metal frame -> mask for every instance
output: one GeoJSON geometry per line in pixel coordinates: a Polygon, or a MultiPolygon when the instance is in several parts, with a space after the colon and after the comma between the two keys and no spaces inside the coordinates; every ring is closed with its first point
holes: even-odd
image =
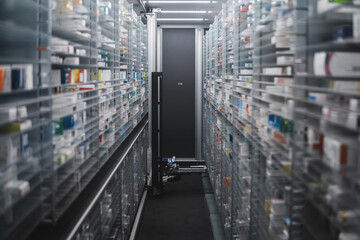
{"type": "MultiPolygon", "coordinates": [[[[148,75],[151,79],[152,73],[152,72],[156,72],[156,66],[157,62],[156,57],[157,39],[157,35],[156,31],[157,27],[157,15],[156,11],[151,12],[153,13],[148,13],[146,14],[147,18],[148,40],[148,75]]],[[[152,109],[152,82],[150,79],[149,84],[149,109],[152,109]]],[[[148,169],[148,185],[152,187],[152,168],[150,167],[148,169]]],[[[149,132],[149,146],[150,156],[153,154],[151,154],[152,148],[152,130],[150,127],[149,132]]],[[[149,125],[152,126],[152,113],[153,112],[149,111],[149,125]]],[[[152,165],[152,159],[150,158],[148,160],[148,166],[152,165]]]]}
{"type": "Polygon", "coordinates": [[[203,47],[203,43],[204,29],[200,28],[196,28],[195,31],[195,158],[199,160],[202,159],[202,146],[201,142],[202,138],[202,98],[203,98],[202,94],[203,86],[202,88],[203,76],[203,47]]]}

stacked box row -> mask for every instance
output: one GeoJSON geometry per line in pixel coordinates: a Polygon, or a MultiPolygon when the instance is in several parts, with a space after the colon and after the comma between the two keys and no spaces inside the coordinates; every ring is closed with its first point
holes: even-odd
{"type": "Polygon", "coordinates": [[[6,34],[0,37],[0,111],[1,187],[1,222],[0,239],[10,238],[16,228],[25,226],[23,237],[41,222],[51,222],[55,224],[145,115],[148,111],[147,97],[148,93],[147,62],[147,38],[146,27],[135,13],[131,4],[124,0],[70,0],[10,1],[1,1],[0,7],[2,15],[0,26],[6,34]]]}
{"type": "Polygon", "coordinates": [[[359,144],[360,114],[358,106],[360,99],[358,64],[360,59],[359,48],[359,18],[360,10],[358,1],[296,0],[231,0],[226,3],[206,34],[204,42],[204,142],[204,154],[218,202],[227,239],[359,239],[360,233],[354,223],[359,220],[359,196],[358,192],[359,160],[358,148],[359,144]]]}

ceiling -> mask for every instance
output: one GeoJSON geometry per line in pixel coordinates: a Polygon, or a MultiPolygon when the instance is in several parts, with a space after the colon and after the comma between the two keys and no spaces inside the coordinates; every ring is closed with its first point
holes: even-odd
{"type": "Polygon", "coordinates": [[[144,3],[148,9],[156,8],[160,8],[161,12],[158,16],[158,24],[161,25],[208,25],[213,22],[214,18],[218,14],[221,9],[222,5],[227,0],[143,0],[144,3]]]}

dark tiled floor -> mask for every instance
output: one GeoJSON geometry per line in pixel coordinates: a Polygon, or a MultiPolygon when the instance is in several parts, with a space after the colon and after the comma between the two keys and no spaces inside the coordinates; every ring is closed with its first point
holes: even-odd
{"type": "Polygon", "coordinates": [[[138,231],[137,240],[212,240],[213,238],[208,209],[206,204],[201,177],[200,175],[184,175],[180,181],[176,182],[170,182],[166,183],[162,197],[149,197],[146,202],[138,231]]]}

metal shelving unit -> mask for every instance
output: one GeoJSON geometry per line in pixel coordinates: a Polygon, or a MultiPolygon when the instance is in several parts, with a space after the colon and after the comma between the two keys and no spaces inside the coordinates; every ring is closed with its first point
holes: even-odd
{"type": "Polygon", "coordinates": [[[106,185],[100,194],[95,203],[79,226],[75,233],[71,235],[73,240],[84,239],[128,239],[132,224],[139,204],[138,200],[145,186],[146,172],[145,173],[147,156],[146,151],[148,144],[148,126],[144,126],[132,143],[126,154],[121,157],[118,167],[114,169],[113,173],[106,182],[106,185]]]}
{"type": "Polygon", "coordinates": [[[256,122],[254,130],[259,137],[261,150],[257,170],[260,174],[258,178],[259,187],[257,188],[258,210],[254,212],[261,230],[258,236],[262,238],[270,238],[279,239],[288,237],[290,225],[286,219],[290,219],[287,203],[289,199],[286,199],[292,189],[290,176],[291,172],[292,151],[291,140],[293,129],[292,113],[293,99],[291,84],[293,77],[295,31],[293,21],[297,9],[292,2],[286,2],[256,1],[253,9],[257,14],[255,18],[254,46],[253,99],[253,118],[256,122]]]}
{"type": "Polygon", "coordinates": [[[233,228],[233,238],[238,239],[249,239],[250,223],[251,200],[255,199],[251,197],[252,191],[252,178],[255,177],[252,171],[251,158],[253,158],[255,153],[252,153],[252,146],[250,141],[247,137],[251,130],[252,114],[252,85],[253,49],[253,1],[237,1],[235,7],[234,18],[234,65],[233,102],[234,146],[234,164],[237,168],[233,168],[234,213],[233,228]]]}
{"type": "Polygon", "coordinates": [[[50,6],[48,1],[1,1],[0,6],[0,27],[3,33],[0,38],[0,144],[1,205],[0,210],[1,225],[0,238],[16,237],[15,229],[22,228],[25,235],[43,219],[42,210],[45,212],[49,210],[44,199],[48,194],[44,189],[48,186],[51,178],[52,160],[51,141],[51,111],[48,107],[51,101],[48,95],[49,90],[47,86],[50,80],[50,67],[48,63],[49,53],[48,49],[50,28],[48,21],[50,17],[49,12],[50,6]]]}
{"type": "MultiPolygon", "coordinates": [[[[5,0],[0,5],[1,12],[0,27],[5,34],[0,39],[0,113],[1,191],[1,224],[0,239],[14,238],[18,239],[26,237],[40,222],[55,224],[71,205],[148,112],[147,45],[147,37],[146,28],[139,17],[133,11],[133,6],[124,0],[64,0],[48,1],[42,0],[20,1],[11,1],[5,0]],[[17,236],[14,229],[24,228],[22,236],[17,236]]],[[[120,192],[121,187],[113,183],[104,194],[104,207],[89,217],[82,230],[85,235],[90,231],[95,240],[102,236],[111,236],[116,214],[103,216],[105,209],[121,209],[115,199],[121,199],[120,192]],[[93,217],[98,214],[102,215],[99,219],[93,217]]],[[[133,187],[134,195],[132,199],[132,215],[144,187],[145,156],[141,147],[137,144],[138,151],[130,157],[128,163],[136,174],[127,180],[137,183],[133,187]]]]}
{"type": "Polygon", "coordinates": [[[327,3],[323,1],[306,1],[308,7],[296,26],[304,33],[304,37],[300,38],[296,50],[296,72],[294,86],[296,96],[295,100],[294,115],[296,133],[294,137],[294,163],[293,178],[298,182],[299,192],[297,197],[303,201],[301,213],[297,219],[302,228],[302,235],[312,239],[355,239],[360,237],[360,233],[351,222],[359,220],[358,210],[359,206],[358,180],[359,173],[358,169],[359,163],[358,151],[359,141],[359,125],[355,122],[359,115],[359,109],[355,106],[359,99],[359,92],[356,87],[359,83],[359,74],[353,71],[358,64],[359,54],[357,17],[360,11],[358,3],[354,1],[345,1],[341,3],[327,3]],[[324,60],[321,56],[326,57],[329,53],[334,57],[344,54],[341,58],[344,62],[339,69],[334,69],[331,63],[335,58],[329,59],[325,66],[329,69],[324,74],[321,64],[324,60]],[[338,31],[344,28],[350,29],[350,33],[344,34],[338,31]],[[322,94],[326,99],[320,100],[317,96],[322,94]],[[348,219],[349,213],[354,215],[348,219]],[[310,213],[316,213],[315,217],[310,213]]]}
{"type": "Polygon", "coordinates": [[[360,58],[358,53],[359,25],[359,3],[355,1],[296,1],[239,0],[227,2],[207,33],[204,42],[204,120],[203,150],[224,226],[226,239],[359,239],[359,232],[353,223],[359,220],[358,180],[359,111],[358,107],[359,95],[357,66],[360,58]],[[231,170],[231,195],[226,188],[229,167],[231,170]],[[233,26],[228,20],[233,8],[233,26]],[[232,218],[226,218],[230,208],[232,218]]]}

